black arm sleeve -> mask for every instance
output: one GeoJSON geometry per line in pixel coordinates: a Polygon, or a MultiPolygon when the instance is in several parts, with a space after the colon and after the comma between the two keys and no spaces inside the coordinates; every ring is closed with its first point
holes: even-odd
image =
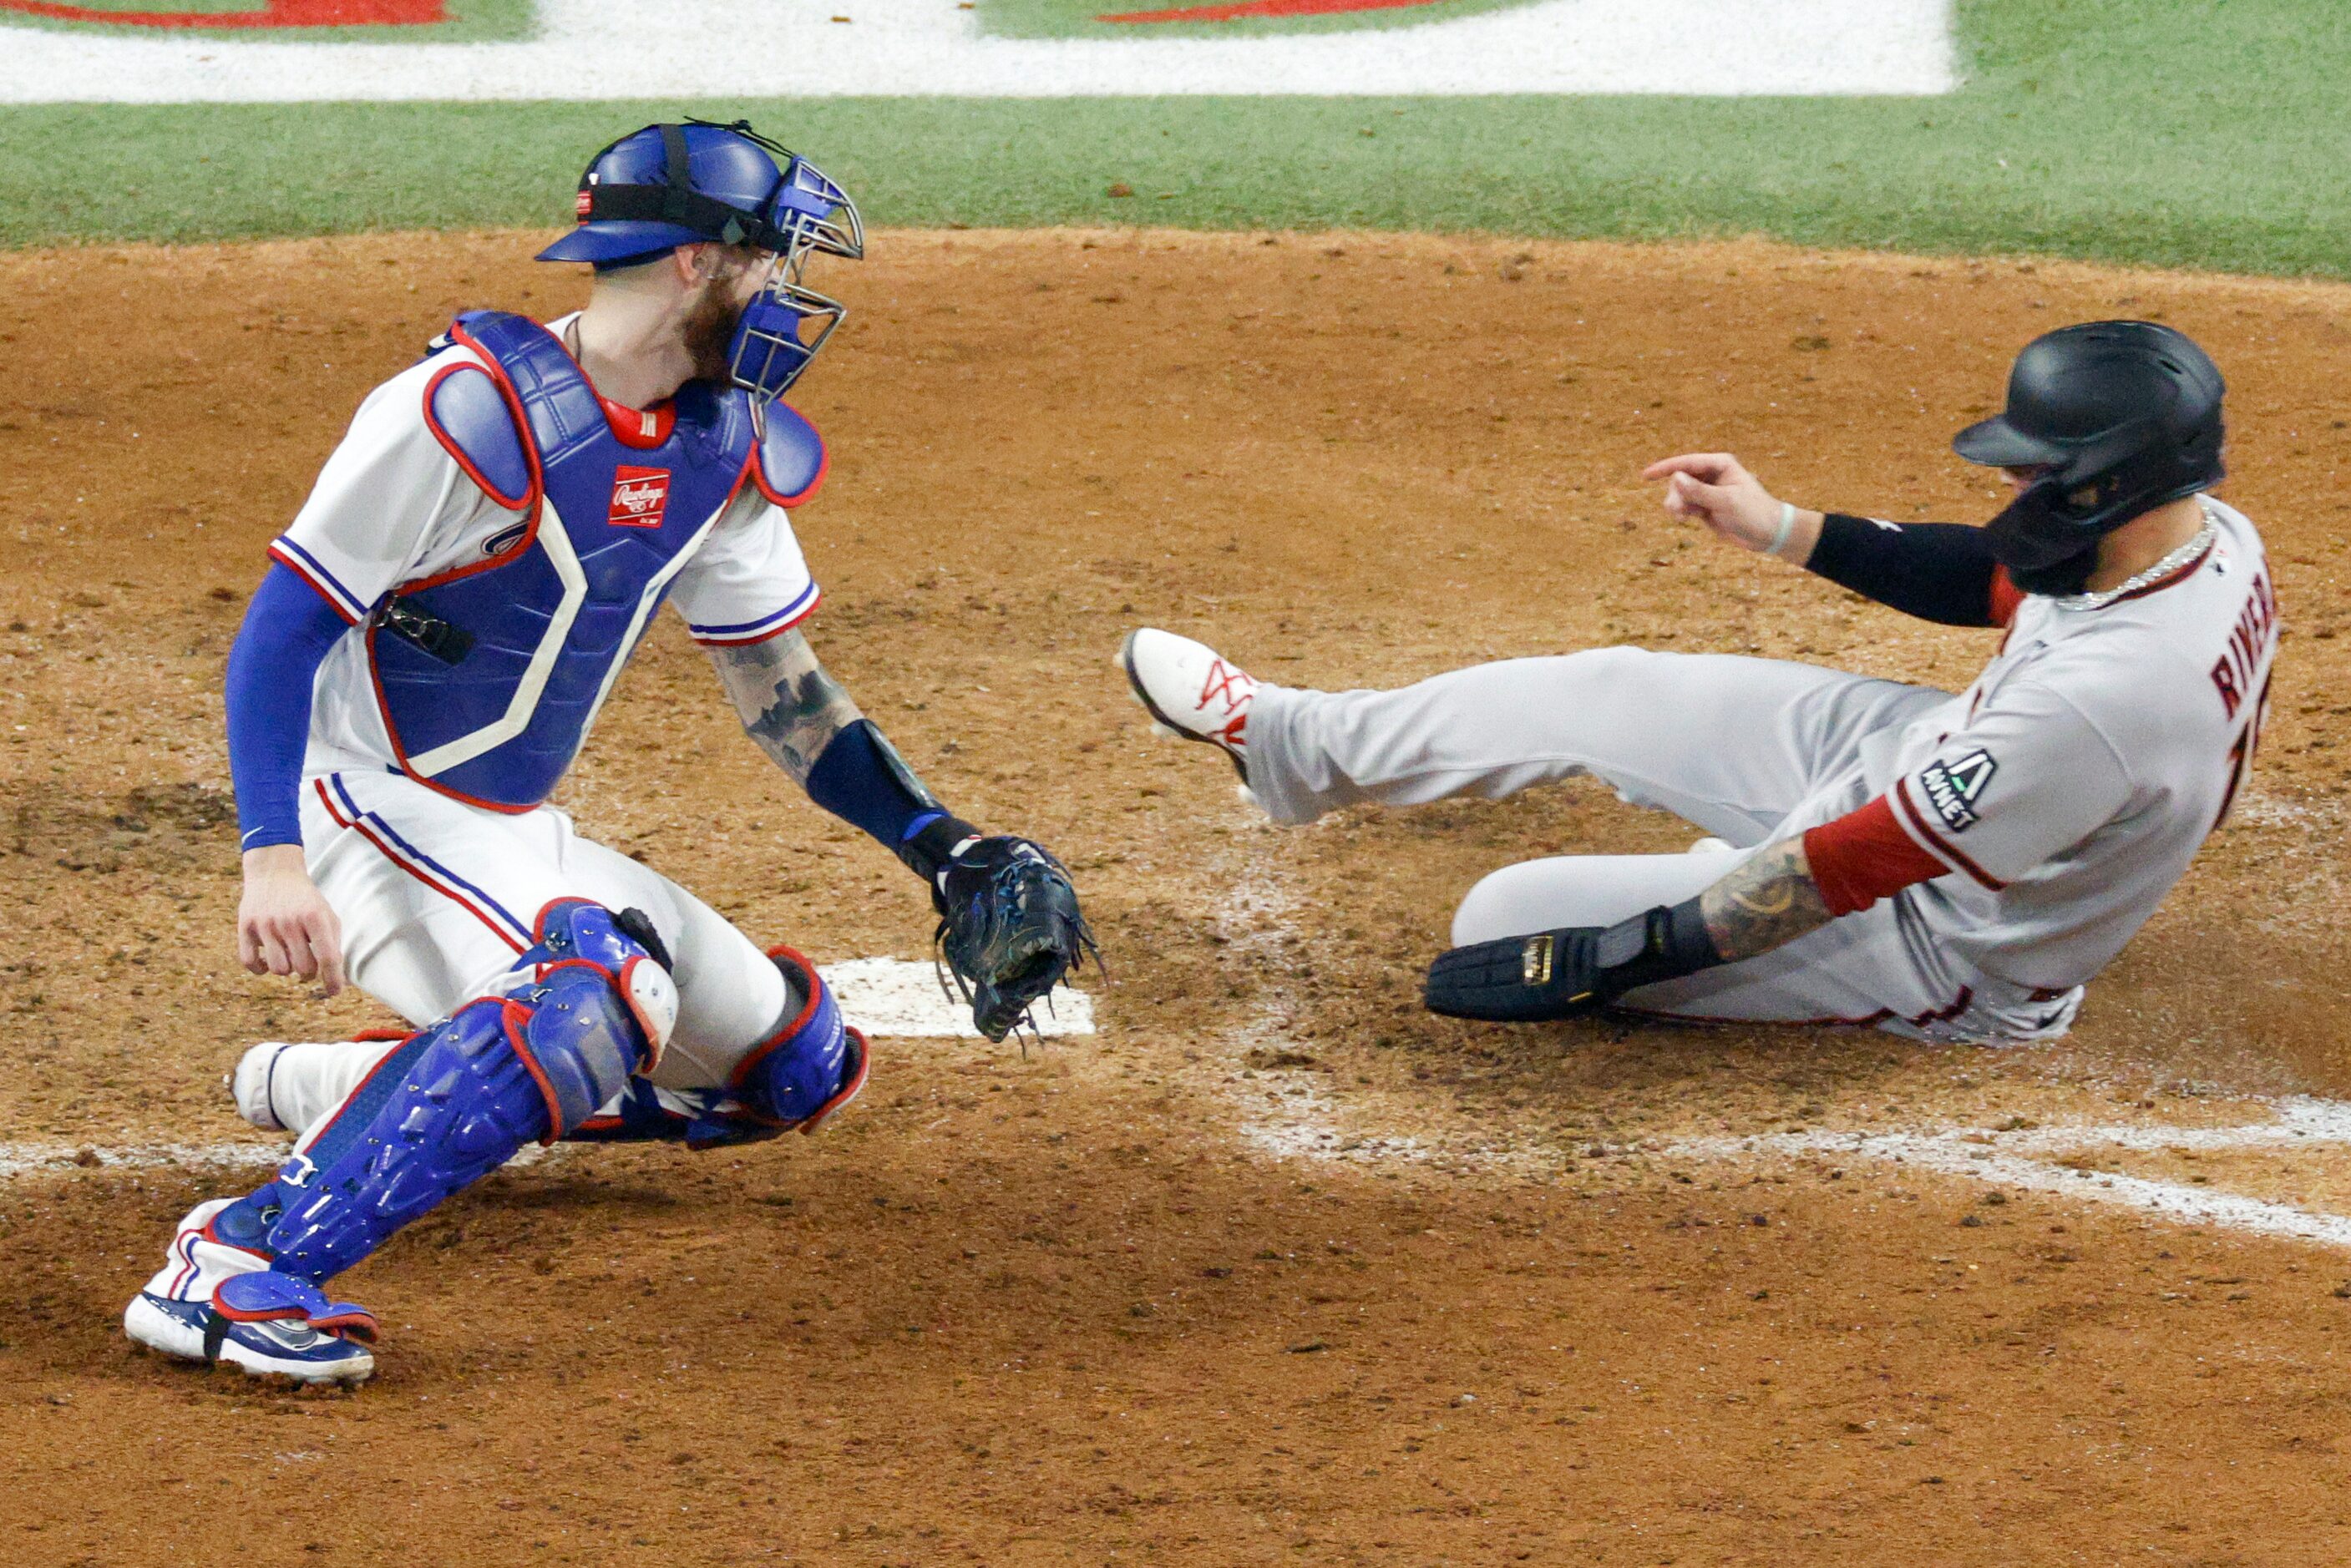
{"type": "Polygon", "coordinates": [[[1917,524],[1890,527],[1853,515],[1828,514],[1805,568],[1855,592],[1917,618],[1949,625],[1983,628],[2000,624],[1994,614],[1993,591],[1997,565],[1980,527],[1950,524],[1917,524]]]}

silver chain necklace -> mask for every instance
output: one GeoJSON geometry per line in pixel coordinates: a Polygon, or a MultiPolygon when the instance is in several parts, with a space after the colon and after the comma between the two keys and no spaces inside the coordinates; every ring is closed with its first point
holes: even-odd
{"type": "Polygon", "coordinates": [[[2110,589],[2058,597],[2055,601],[2062,608],[2085,610],[2098,609],[2137,591],[2181,568],[2217,540],[2218,522],[2208,502],[2201,504],[2202,526],[2189,540],[2130,578],[2110,589]]]}

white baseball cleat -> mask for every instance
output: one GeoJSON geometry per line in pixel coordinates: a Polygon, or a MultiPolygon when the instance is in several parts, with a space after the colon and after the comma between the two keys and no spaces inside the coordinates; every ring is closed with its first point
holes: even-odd
{"type": "Polygon", "coordinates": [[[1176,737],[1215,745],[1229,757],[1246,783],[1247,722],[1259,682],[1203,643],[1163,630],[1144,627],[1127,635],[1117,659],[1134,695],[1163,731],[1176,737]]]}
{"type": "Polygon", "coordinates": [[[221,1234],[217,1222],[238,1200],[213,1199],[200,1205],[180,1223],[163,1266],[125,1309],[123,1325],[131,1340],[176,1360],[235,1366],[251,1375],[284,1376],[308,1383],[358,1383],[371,1376],[376,1363],[368,1345],[375,1331],[371,1316],[348,1303],[329,1303],[312,1285],[270,1272],[268,1255],[221,1234]],[[243,1309],[221,1293],[265,1281],[276,1289],[243,1309]]]}

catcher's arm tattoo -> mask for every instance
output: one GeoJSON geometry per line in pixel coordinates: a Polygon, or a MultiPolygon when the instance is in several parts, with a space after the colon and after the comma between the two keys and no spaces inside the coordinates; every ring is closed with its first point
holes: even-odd
{"type": "Polygon", "coordinates": [[[1735,961],[1771,950],[1834,919],[1812,876],[1801,835],[1765,847],[1701,894],[1699,904],[1707,931],[1725,961],[1735,961]]]}
{"type": "Polygon", "coordinates": [[[836,736],[862,717],[861,710],[838,681],[826,671],[803,634],[796,629],[761,642],[712,648],[710,655],[750,737],[794,780],[805,787],[811,769],[836,736]]]}

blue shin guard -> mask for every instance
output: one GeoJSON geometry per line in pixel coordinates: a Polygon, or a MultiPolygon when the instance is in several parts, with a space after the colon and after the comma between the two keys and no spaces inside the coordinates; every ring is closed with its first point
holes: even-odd
{"type": "Polygon", "coordinates": [[[261,1241],[278,1272],[316,1283],[355,1264],[398,1230],[501,1165],[528,1141],[550,1142],[584,1122],[655,1059],[675,1017],[675,997],[665,971],[610,911],[582,900],[559,900],[540,914],[537,943],[518,959],[500,994],[477,999],[401,1044],[265,1188],[237,1207],[281,1208],[261,1241]]]}
{"type": "Polygon", "coordinates": [[[868,1071],[868,1052],[862,1033],[846,1024],[832,992],[803,956],[780,947],[769,953],[804,1002],[798,1014],[742,1059],[732,1075],[728,1091],[749,1118],[771,1127],[811,1133],[862,1088],[868,1071]]]}
{"type": "Polygon", "coordinates": [[[570,1135],[583,1141],[680,1140],[695,1150],[763,1141],[792,1129],[810,1134],[863,1087],[868,1071],[869,1051],[862,1033],[846,1024],[832,993],[805,957],[780,947],[769,952],[799,1003],[791,1017],[744,1055],[723,1089],[658,1089],[642,1078],[633,1081],[616,1106],[570,1135]]]}

